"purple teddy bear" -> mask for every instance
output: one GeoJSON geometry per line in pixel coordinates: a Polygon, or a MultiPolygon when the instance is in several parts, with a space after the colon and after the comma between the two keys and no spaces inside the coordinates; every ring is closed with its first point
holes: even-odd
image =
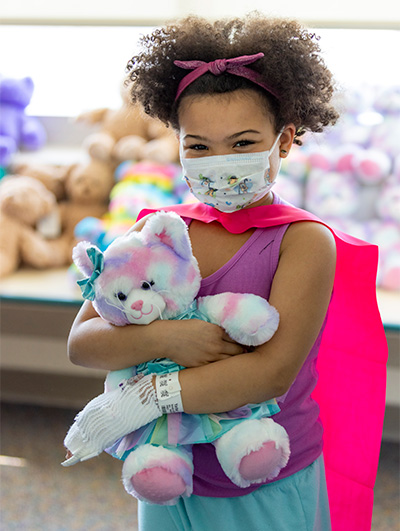
{"type": "Polygon", "coordinates": [[[33,93],[34,87],[33,81],[29,76],[19,80],[10,78],[0,78],[0,166],[7,167],[10,163],[13,155],[21,146],[28,149],[39,149],[46,141],[46,132],[42,125],[36,118],[25,115],[25,109],[30,102],[33,93]]]}

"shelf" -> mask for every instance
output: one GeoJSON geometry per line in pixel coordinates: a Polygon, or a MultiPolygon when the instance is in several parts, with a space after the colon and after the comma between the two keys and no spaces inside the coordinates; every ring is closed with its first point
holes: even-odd
{"type": "Polygon", "coordinates": [[[0,300],[27,303],[62,304],[78,306],[82,304],[82,299],[80,291],[72,275],[67,268],[60,268],[40,271],[28,269],[21,269],[11,275],[0,280],[0,300]]]}
{"type": "MultiPolygon", "coordinates": [[[[29,269],[21,269],[9,276],[0,280],[0,300],[5,300],[17,302],[35,303],[70,304],[77,306],[82,303],[82,298],[79,289],[71,272],[66,268],[42,270],[40,271],[29,269]]],[[[378,289],[377,294],[378,305],[386,331],[387,330],[400,331],[400,292],[389,291],[378,289]]]]}

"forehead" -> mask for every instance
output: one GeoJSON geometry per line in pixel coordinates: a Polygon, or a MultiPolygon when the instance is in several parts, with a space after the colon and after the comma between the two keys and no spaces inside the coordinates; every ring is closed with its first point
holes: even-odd
{"type": "Polygon", "coordinates": [[[217,136],[220,131],[225,136],[231,133],[253,129],[263,132],[273,132],[273,118],[266,106],[265,100],[256,92],[251,90],[238,90],[230,93],[205,95],[191,95],[183,98],[179,108],[179,122],[181,135],[191,134],[208,136],[214,132],[217,136]]]}

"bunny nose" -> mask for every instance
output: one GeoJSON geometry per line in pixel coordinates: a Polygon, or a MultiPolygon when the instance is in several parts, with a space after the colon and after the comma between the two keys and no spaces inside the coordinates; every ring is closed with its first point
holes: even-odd
{"type": "Polygon", "coordinates": [[[131,306],[132,309],[137,311],[141,311],[143,306],[143,300],[137,300],[139,301],[135,301],[131,306]]]}

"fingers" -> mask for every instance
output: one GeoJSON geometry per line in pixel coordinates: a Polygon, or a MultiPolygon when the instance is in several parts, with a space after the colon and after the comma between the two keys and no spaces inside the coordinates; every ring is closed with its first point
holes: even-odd
{"type": "Polygon", "coordinates": [[[222,352],[225,354],[232,355],[240,354],[246,352],[246,348],[239,344],[235,341],[224,331],[222,331],[223,348],[222,352]]]}
{"type": "Polygon", "coordinates": [[[242,347],[244,346],[237,344],[239,343],[224,341],[221,351],[221,354],[225,355],[230,356],[241,354],[245,352],[246,350],[242,347]]]}
{"type": "Polygon", "coordinates": [[[232,343],[236,343],[223,329],[222,331],[222,339],[227,342],[232,343]]]}

